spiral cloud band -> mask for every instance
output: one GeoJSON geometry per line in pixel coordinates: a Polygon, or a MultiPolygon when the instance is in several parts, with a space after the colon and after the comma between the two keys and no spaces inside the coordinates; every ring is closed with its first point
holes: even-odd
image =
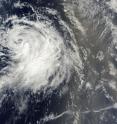
{"type": "MultiPolygon", "coordinates": [[[[54,26],[52,26],[50,22],[43,22],[38,20],[36,21],[32,21],[25,18],[20,18],[20,20],[17,16],[13,16],[6,20],[7,24],[10,20],[12,26],[7,27],[4,31],[1,32],[1,45],[9,49],[8,50],[10,55],[10,59],[9,64],[5,68],[1,69],[1,73],[6,73],[1,76],[1,82],[0,86],[1,88],[7,86],[14,87],[12,86],[23,88],[29,88],[34,90],[38,90],[42,87],[46,86],[55,87],[57,86],[64,81],[68,82],[70,78],[72,70],[76,68],[77,68],[77,72],[79,67],[81,67],[81,60],[78,53],[78,49],[75,45],[75,41],[66,40],[56,29],[54,26]],[[67,44],[71,44],[69,48],[67,44]]],[[[67,25],[66,28],[68,29],[67,25]]]]}

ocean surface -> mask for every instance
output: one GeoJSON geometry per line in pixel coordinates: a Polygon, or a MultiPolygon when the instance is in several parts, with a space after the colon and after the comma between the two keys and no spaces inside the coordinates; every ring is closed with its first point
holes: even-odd
{"type": "Polygon", "coordinates": [[[117,124],[117,0],[0,0],[0,124],[117,124]]]}

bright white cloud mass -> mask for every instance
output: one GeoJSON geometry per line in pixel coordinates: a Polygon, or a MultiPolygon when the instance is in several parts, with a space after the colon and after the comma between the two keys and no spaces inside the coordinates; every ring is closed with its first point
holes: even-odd
{"type": "Polygon", "coordinates": [[[58,86],[61,83],[65,80],[68,81],[70,77],[71,73],[71,70],[77,68],[78,72],[78,68],[82,66],[80,56],[79,58],[78,50],[75,46],[75,40],[70,43],[72,48],[72,49],[66,46],[69,42],[70,41],[65,41],[65,40],[57,30],[52,26],[50,22],[45,22],[37,21],[33,22],[23,18],[19,19],[15,16],[9,18],[6,22],[10,20],[12,23],[12,27],[4,31],[1,36],[2,41],[2,45],[8,48],[10,52],[11,56],[11,61],[9,65],[5,69],[0,71],[6,71],[7,74],[4,75],[0,77],[1,78],[1,82],[0,86],[1,88],[5,86],[14,86],[22,88],[30,88],[34,90],[37,90],[42,87],[48,85],[54,87],[58,86]],[[6,36],[5,40],[2,39],[6,36]]]}

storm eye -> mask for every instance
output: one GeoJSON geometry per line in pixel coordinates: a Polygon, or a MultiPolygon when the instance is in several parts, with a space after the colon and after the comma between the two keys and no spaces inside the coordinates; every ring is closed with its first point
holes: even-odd
{"type": "Polygon", "coordinates": [[[23,41],[23,39],[17,39],[19,40],[15,40],[14,43],[18,45],[20,45],[23,41]]]}
{"type": "Polygon", "coordinates": [[[20,44],[23,40],[24,39],[18,39],[18,41],[20,44]]]}

